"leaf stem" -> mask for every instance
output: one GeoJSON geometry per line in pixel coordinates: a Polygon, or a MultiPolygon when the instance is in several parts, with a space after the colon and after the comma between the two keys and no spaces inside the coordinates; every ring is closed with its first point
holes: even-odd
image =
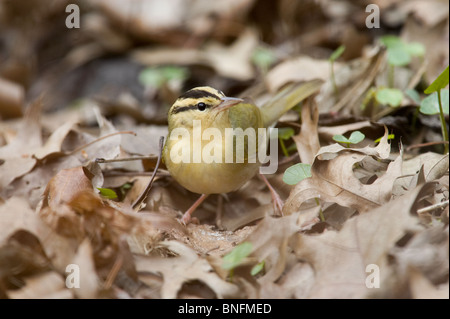
{"type": "Polygon", "coordinates": [[[288,158],[289,154],[286,148],[283,140],[281,139],[279,139],[281,148],[283,153],[286,158],[287,156],[288,158]]]}
{"type": "MultiPolygon", "coordinates": [[[[449,137],[445,120],[441,99],[441,91],[440,88],[437,92],[438,96],[438,100],[440,115],[441,124],[442,128],[442,131],[444,142],[448,142],[449,141],[449,137]]],[[[444,154],[447,154],[449,151],[449,145],[450,144],[446,143],[444,145],[444,154]]]]}
{"type": "Polygon", "coordinates": [[[334,70],[334,62],[332,61],[330,61],[330,66],[331,80],[335,97],[336,100],[338,100],[338,96],[339,94],[337,86],[335,79],[334,70]]]}
{"type": "Polygon", "coordinates": [[[388,75],[388,86],[391,88],[395,87],[394,86],[394,70],[395,66],[391,64],[389,64],[388,75]]]}
{"type": "Polygon", "coordinates": [[[322,207],[320,205],[319,199],[316,197],[314,198],[317,205],[318,206],[320,206],[319,215],[320,220],[323,222],[325,221],[325,218],[323,214],[322,207]]]}

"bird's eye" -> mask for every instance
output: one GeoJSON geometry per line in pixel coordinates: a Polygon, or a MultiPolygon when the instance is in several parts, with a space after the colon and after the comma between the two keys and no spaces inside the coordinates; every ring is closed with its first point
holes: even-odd
{"type": "Polygon", "coordinates": [[[198,103],[197,106],[198,110],[203,111],[206,109],[206,104],[202,102],[198,103]]]}

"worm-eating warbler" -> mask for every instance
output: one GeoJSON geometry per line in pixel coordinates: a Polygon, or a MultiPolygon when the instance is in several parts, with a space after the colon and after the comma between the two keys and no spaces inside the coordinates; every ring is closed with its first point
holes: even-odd
{"type": "MultiPolygon", "coordinates": [[[[248,128],[253,128],[257,133],[259,128],[267,128],[283,114],[304,99],[317,91],[320,87],[322,82],[317,79],[300,85],[290,87],[260,108],[251,103],[247,103],[243,99],[227,97],[220,91],[207,86],[193,88],[180,96],[168,111],[168,125],[169,135],[166,141],[163,152],[163,159],[167,168],[175,180],[188,190],[204,195],[183,216],[182,221],[188,223],[191,214],[195,209],[208,194],[226,193],[237,190],[247,181],[254,176],[261,164],[257,161],[248,161],[249,157],[256,154],[250,154],[247,148],[248,138],[243,146],[236,145],[236,137],[232,143],[225,143],[226,128],[236,129],[240,128],[244,131],[248,128]],[[199,139],[207,128],[216,128],[222,138],[218,141],[211,139],[216,144],[217,150],[221,150],[222,160],[208,163],[202,160],[198,163],[193,160],[195,149],[193,138],[199,139]],[[190,160],[182,162],[172,159],[175,144],[177,148],[186,147],[190,152],[190,160]],[[184,128],[189,135],[188,139],[171,139],[171,135],[176,128],[184,128]],[[225,147],[234,147],[233,163],[227,162],[225,147]],[[240,162],[235,160],[238,147],[244,147],[244,159],[240,162]],[[199,135],[194,134],[194,122],[202,129],[199,135]],[[179,145],[183,143],[188,145],[179,145]]],[[[194,142],[201,146],[196,151],[202,151],[212,141],[202,139],[194,142]]]]}

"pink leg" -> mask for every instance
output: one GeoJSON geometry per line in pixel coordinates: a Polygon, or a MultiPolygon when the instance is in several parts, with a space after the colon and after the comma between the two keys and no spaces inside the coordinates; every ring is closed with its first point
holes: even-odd
{"type": "Polygon", "coordinates": [[[271,193],[274,207],[274,212],[279,211],[280,215],[283,215],[282,210],[284,204],[281,198],[274,188],[272,186],[267,179],[263,174],[259,174],[260,177],[265,183],[269,189],[271,193]]]}
{"type": "Polygon", "coordinates": [[[185,212],[180,220],[184,225],[187,225],[189,223],[192,214],[195,210],[209,195],[210,194],[202,194],[186,212],[185,212]]]}

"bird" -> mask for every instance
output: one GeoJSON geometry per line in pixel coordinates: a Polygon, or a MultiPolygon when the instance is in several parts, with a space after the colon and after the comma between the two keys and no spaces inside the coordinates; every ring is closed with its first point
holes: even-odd
{"type": "MultiPolygon", "coordinates": [[[[257,106],[247,99],[228,97],[221,91],[209,86],[201,86],[190,89],[178,97],[168,111],[168,135],[163,148],[162,157],[164,163],[173,178],[182,186],[188,190],[201,195],[197,201],[185,212],[180,220],[184,224],[188,224],[195,209],[211,194],[229,193],[237,190],[256,174],[262,163],[257,156],[261,143],[258,133],[265,130],[272,125],[286,112],[304,99],[317,92],[322,84],[322,80],[313,80],[299,84],[293,84],[284,89],[261,107],[257,106]],[[255,131],[255,135],[251,135],[251,131],[255,131]],[[256,142],[250,140],[256,137],[256,142]]],[[[263,180],[267,183],[281,211],[281,198],[277,198],[266,178],[262,176],[263,180]]]]}

